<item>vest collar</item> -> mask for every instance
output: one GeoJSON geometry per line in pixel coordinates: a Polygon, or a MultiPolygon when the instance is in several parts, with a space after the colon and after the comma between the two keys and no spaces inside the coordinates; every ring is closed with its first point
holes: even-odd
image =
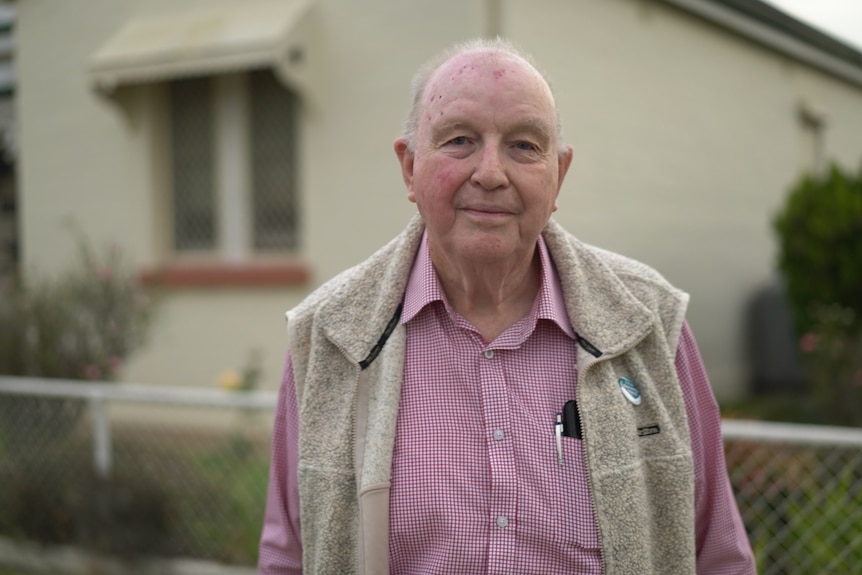
{"type": "Polygon", "coordinates": [[[656,321],[654,313],[631,293],[619,276],[619,270],[612,270],[593,248],[588,247],[563,229],[559,224],[551,220],[542,233],[557,270],[562,287],[568,315],[582,347],[594,357],[614,356],[632,347],[645,337],[656,321]]]}
{"type": "Polygon", "coordinates": [[[404,231],[361,264],[343,273],[348,277],[339,284],[346,287],[333,292],[319,307],[315,315],[326,319],[321,322],[325,335],[352,361],[359,364],[368,358],[400,307],[411,268],[421,241],[424,225],[420,217],[415,215],[404,231]]]}
{"type": "MultiPolygon", "coordinates": [[[[656,320],[654,314],[629,291],[617,274],[590,248],[576,239],[552,219],[542,233],[561,282],[568,315],[582,347],[595,357],[616,355],[633,346],[645,336],[656,320]]],[[[333,291],[317,310],[326,336],[358,365],[369,357],[399,309],[416,253],[420,246],[424,225],[417,214],[402,233],[360,265],[343,273],[355,280],[340,283],[350,288],[333,291]]]]}

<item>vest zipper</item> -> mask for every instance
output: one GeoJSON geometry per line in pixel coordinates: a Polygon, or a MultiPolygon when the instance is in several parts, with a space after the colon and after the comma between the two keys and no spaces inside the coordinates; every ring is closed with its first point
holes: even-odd
{"type": "MultiPolygon", "coordinates": [[[[596,523],[601,563],[601,572],[606,574],[606,564],[605,545],[603,531],[598,524],[598,520],[596,507],[594,499],[595,488],[593,478],[593,468],[591,462],[590,452],[586,447],[587,438],[586,431],[584,424],[584,418],[580,417],[579,425],[585,448],[584,453],[586,458],[587,468],[587,477],[590,494],[590,503],[593,519],[596,523]]],[[[580,396],[581,384],[586,373],[595,362],[590,362],[578,371],[578,387],[576,393],[579,409],[582,404],[580,396]]]]}
{"type": "MultiPolygon", "coordinates": [[[[595,489],[593,477],[590,451],[585,447],[584,452],[587,462],[587,476],[590,493],[590,504],[596,525],[599,542],[600,553],[600,557],[602,565],[602,573],[607,575],[606,547],[603,534],[603,530],[599,527],[594,497],[595,489]]],[[[632,344],[624,349],[613,355],[602,355],[600,359],[592,355],[590,355],[591,361],[586,361],[582,368],[578,372],[578,384],[576,395],[579,408],[582,404],[580,398],[581,383],[585,380],[584,376],[591,367],[598,363],[610,360],[620,356],[636,347],[647,338],[652,330],[647,330],[641,337],[632,344]]],[[[584,424],[584,418],[580,417],[580,427],[581,435],[585,446],[587,439],[586,430],[584,424]]]]}

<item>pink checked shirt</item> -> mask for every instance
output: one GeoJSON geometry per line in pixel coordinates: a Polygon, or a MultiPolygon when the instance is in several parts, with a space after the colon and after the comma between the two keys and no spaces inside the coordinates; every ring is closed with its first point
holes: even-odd
{"type": "MultiPolygon", "coordinates": [[[[390,560],[392,574],[602,574],[602,562],[580,440],[563,436],[563,467],[558,463],[553,424],[564,403],[575,398],[577,377],[575,336],[565,311],[560,285],[541,238],[542,286],[530,313],[488,344],[470,323],[449,307],[431,262],[426,239],[415,260],[405,295],[402,319],[408,333],[404,379],[395,440],[390,507],[390,560]]],[[[748,540],[734,501],[725,468],[718,410],[692,334],[687,324],[683,328],[676,361],[689,421],[695,468],[697,570],[699,574],[749,574],[756,573],[748,540]]],[[[270,485],[260,550],[259,573],[266,575],[302,573],[297,476],[297,410],[292,369],[288,358],[275,419],[270,485]]]]}

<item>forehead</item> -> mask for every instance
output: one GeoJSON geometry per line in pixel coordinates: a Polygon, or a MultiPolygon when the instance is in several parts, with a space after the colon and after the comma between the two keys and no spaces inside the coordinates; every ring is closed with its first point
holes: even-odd
{"type": "Polygon", "coordinates": [[[430,77],[422,97],[423,114],[420,123],[434,121],[452,110],[452,105],[465,100],[481,102],[483,106],[516,106],[530,109],[550,122],[555,122],[556,112],[555,103],[549,87],[540,73],[527,62],[518,56],[502,52],[472,52],[455,56],[441,65],[430,77]]]}

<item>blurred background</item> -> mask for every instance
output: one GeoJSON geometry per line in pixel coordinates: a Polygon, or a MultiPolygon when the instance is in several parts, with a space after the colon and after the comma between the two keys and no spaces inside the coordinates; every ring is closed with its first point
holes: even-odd
{"type": "MultiPolygon", "coordinates": [[[[725,416],[850,426],[862,424],[862,360],[860,351],[862,239],[862,17],[858,3],[740,0],[454,0],[385,2],[380,0],[22,0],[0,3],[0,399],[0,484],[8,487],[0,498],[0,564],[45,572],[89,572],[92,555],[37,565],[51,555],[29,543],[64,545],[99,552],[101,572],[131,569],[112,560],[133,558],[140,572],[216,573],[219,565],[253,566],[268,465],[268,434],[285,351],[284,313],[322,282],[365,258],[400,231],[416,209],[407,198],[392,146],[409,106],[409,82],[416,68],[447,45],[479,36],[505,36],[532,54],[552,81],[566,138],[576,152],[554,217],[582,240],[643,260],[692,296],[688,315],[725,416]],[[817,303],[790,276],[842,289],[817,303]],[[152,556],[193,558],[204,563],[153,563],[152,556]],[[820,243],[789,245],[813,228],[820,243]],[[829,307],[803,319],[813,302],[829,307]],[[815,204],[789,200],[797,191],[815,204]],[[65,479],[74,468],[81,483],[65,479]]],[[[834,525],[859,525],[858,494],[861,440],[851,432],[808,445],[821,432],[785,430],[780,443],[806,446],[767,463],[757,458],[775,452],[767,433],[729,426],[727,434],[735,487],[754,498],[741,505],[767,573],[802,573],[862,564],[862,541],[830,523],[819,529],[838,533],[838,564],[813,562],[811,549],[794,544],[813,530],[806,514],[827,504],[809,497],[824,492],[823,477],[835,477],[834,525]]]]}

